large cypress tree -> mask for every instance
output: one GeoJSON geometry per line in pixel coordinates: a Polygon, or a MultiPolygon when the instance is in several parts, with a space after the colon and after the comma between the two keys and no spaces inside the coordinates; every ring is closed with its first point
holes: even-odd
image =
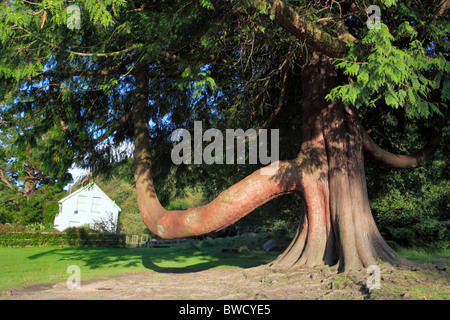
{"type": "MultiPolygon", "coordinates": [[[[290,246],[273,264],[286,267],[338,263],[341,271],[374,265],[379,258],[394,263],[406,263],[385,242],[378,231],[371,213],[366,186],[364,156],[388,167],[409,168],[417,166],[433,154],[441,135],[433,133],[435,127],[443,127],[448,99],[448,1],[375,1],[375,17],[361,1],[203,1],[196,2],[162,1],[88,0],[79,3],[81,22],[79,30],[74,12],[65,9],[74,2],[56,0],[37,2],[25,1],[3,2],[0,29],[2,120],[6,123],[16,116],[34,119],[19,140],[22,144],[50,130],[57,130],[79,164],[106,169],[112,158],[120,158],[113,147],[125,141],[134,141],[135,179],[139,206],[143,219],[152,232],[164,238],[193,236],[220,230],[232,224],[262,204],[283,194],[296,193],[303,199],[301,224],[290,246]],[[192,128],[194,120],[203,120],[204,127],[231,128],[280,128],[283,161],[268,174],[262,175],[259,169],[226,189],[207,205],[182,211],[168,211],[161,205],[153,179],[163,175],[165,165],[170,164],[170,134],[178,127],[192,128]],[[430,128],[429,142],[412,155],[396,155],[378,146],[363,127],[365,110],[372,107],[383,109],[399,109],[410,122],[420,117],[430,128]],[[372,21],[380,14],[379,26],[372,21]],[[67,26],[67,19],[76,24],[67,26]]],[[[198,169],[180,165],[176,170],[185,169],[201,181],[198,169]]],[[[225,164],[218,172],[226,176],[230,170],[225,164]]],[[[235,170],[232,175],[244,174],[245,170],[235,170]]],[[[57,160],[47,157],[47,163],[57,160]]]]}

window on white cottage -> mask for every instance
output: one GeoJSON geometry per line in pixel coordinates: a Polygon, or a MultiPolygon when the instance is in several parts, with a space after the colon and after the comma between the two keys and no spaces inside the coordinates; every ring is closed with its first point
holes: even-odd
{"type": "Polygon", "coordinates": [[[78,213],[83,212],[88,212],[89,210],[88,196],[78,195],[77,204],[77,211],[78,213]]]}
{"type": "Polygon", "coordinates": [[[93,197],[92,201],[91,212],[94,213],[101,213],[102,199],[101,197],[93,197]]]}

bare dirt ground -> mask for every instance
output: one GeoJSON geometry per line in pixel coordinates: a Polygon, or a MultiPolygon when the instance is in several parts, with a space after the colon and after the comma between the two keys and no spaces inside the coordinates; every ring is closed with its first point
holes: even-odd
{"type": "Polygon", "coordinates": [[[176,271],[132,273],[108,278],[81,282],[81,288],[69,290],[66,283],[36,285],[20,289],[12,289],[0,299],[13,300],[102,300],[106,299],[129,300],[302,300],[334,300],[338,299],[351,300],[418,299],[429,300],[450,298],[450,274],[447,269],[434,266],[400,269],[381,265],[380,270],[380,279],[381,289],[368,290],[367,283],[370,276],[364,271],[345,274],[337,273],[336,269],[324,266],[311,269],[301,269],[282,272],[263,266],[247,269],[235,267],[223,267],[199,271],[185,270],[185,272],[176,271]]]}

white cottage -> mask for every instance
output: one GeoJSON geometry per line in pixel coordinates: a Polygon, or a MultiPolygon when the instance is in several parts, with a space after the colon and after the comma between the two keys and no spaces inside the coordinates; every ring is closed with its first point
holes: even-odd
{"type": "Polygon", "coordinates": [[[70,194],[59,201],[59,211],[55,218],[54,223],[55,229],[62,231],[67,228],[72,227],[88,225],[92,228],[100,225],[109,232],[117,232],[118,217],[121,210],[119,206],[113,201],[93,182],[92,182],[70,194]]]}

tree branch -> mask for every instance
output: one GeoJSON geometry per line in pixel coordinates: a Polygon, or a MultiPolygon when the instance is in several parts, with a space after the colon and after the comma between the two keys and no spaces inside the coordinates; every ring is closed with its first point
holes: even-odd
{"type": "MultiPolygon", "coordinates": [[[[285,61],[286,64],[285,69],[285,73],[283,79],[283,85],[281,91],[279,102],[276,108],[271,115],[270,115],[259,129],[267,129],[272,123],[281,111],[286,102],[288,94],[287,94],[289,82],[290,69],[290,65],[289,63],[285,61]]],[[[247,136],[244,142],[247,143],[250,141],[251,137],[247,136]]],[[[258,130],[255,138],[259,137],[262,131],[258,130]]],[[[236,136],[235,138],[236,140],[240,137],[236,136]]]]}
{"type": "Polygon", "coordinates": [[[371,159],[379,163],[388,167],[401,169],[412,168],[418,166],[432,156],[438,146],[441,134],[434,134],[425,147],[421,150],[411,155],[400,155],[394,154],[379,147],[364,129],[362,127],[362,139],[364,150],[367,156],[371,159]]]}
{"type": "Polygon", "coordinates": [[[135,146],[134,157],[137,200],[142,217],[145,223],[153,233],[163,238],[180,238],[200,235],[220,230],[232,224],[264,203],[280,195],[289,193],[300,188],[300,177],[298,165],[294,161],[277,163],[277,168],[266,168],[263,176],[259,170],[219,194],[217,198],[206,205],[185,210],[178,210],[170,211],[163,208],[158,199],[154,185],[151,170],[151,156],[152,150],[150,138],[148,115],[148,84],[149,78],[145,70],[140,68],[141,72],[136,73],[136,99],[133,107],[134,141],[135,146]]]}
{"type": "MultiPolygon", "coordinates": [[[[90,77],[100,76],[113,75],[120,75],[125,74],[129,71],[125,68],[117,69],[111,68],[106,69],[108,70],[75,70],[69,71],[71,77],[81,77],[85,76],[90,77]]],[[[53,70],[45,70],[47,71],[40,72],[36,75],[38,76],[42,76],[46,77],[51,76],[55,76],[57,73],[53,70]]]]}
{"type": "MultiPolygon", "coordinates": [[[[84,145],[84,147],[92,147],[102,142],[112,135],[118,127],[125,124],[132,116],[132,112],[130,111],[117,120],[115,124],[107,123],[109,124],[105,127],[109,127],[109,129],[104,133],[95,139],[84,145]]],[[[68,128],[64,120],[60,119],[60,125],[63,131],[66,132],[68,131],[68,128]]]]}
{"type": "Polygon", "coordinates": [[[290,5],[286,4],[280,0],[275,0],[271,3],[267,0],[256,0],[251,3],[256,11],[263,6],[271,8],[268,10],[274,18],[274,22],[296,37],[298,39],[304,41],[310,46],[316,50],[330,57],[342,57],[346,55],[348,51],[347,44],[357,41],[351,34],[347,32],[338,36],[337,38],[328,33],[315,21],[311,21],[301,15],[290,5]]]}
{"type": "Polygon", "coordinates": [[[66,49],[61,49],[64,51],[75,55],[89,57],[106,57],[114,55],[119,55],[133,50],[136,49],[137,45],[133,45],[129,47],[122,50],[117,51],[113,52],[103,53],[89,53],[77,52],[66,49]]]}
{"type": "Polygon", "coordinates": [[[436,20],[443,16],[446,12],[446,11],[450,10],[450,0],[444,0],[438,8],[433,16],[432,20],[429,23],[429,24],[433,24],[436,20]]]}
{"type": "Polygon", "coordinates": [[[283,80],[283,85],[281,91],[279,102],[275,110],[274,111],[264,123],[261,128],[263,129],[268,128],[280,112],[282,108],[286,102],[287,98],[287,94],[289,82],[290,64],[287,62],[285,69],[285,72],[283,80]]]}
{"type": "Polygon", "coordinates": [[[261,205],[281,195],[290,193],[300,188],[299,169],[293,162],[280,162],[276,171],[274,170],[273,175],[262,175],[260,169],[219,194],[214,200],[204,206],[191,208],[186,210],[167,210],[162,207],[157,197],[150,174],[150,167],[138,165],[136,167],[136,188],[141,215],[148,228],[156,235],[163,238],[180,238],[197,236],[221,230],[231,225],[261,205]]]}
{"type": "Polygon", "coordinates": [[[0,180],[2,180],[6,185],[9,189],[16,190],[17,188],[9,182],[3,171],[4,170],[0,168],[0,180]]]}
{"type": "Polygon", "coordinates": [[[78,52],[63,48],[54,45],[48,41],[33,33],[21,26],[17,24],[14,25],[10,27],[13,29],[19,29],[23,31],[29,35],[35,38],[49,46],[53,48],[57,48],[61,50],[70,54],[87,57],[105,57],[118,55],[129,52],[137,48],[136,44],[130,46],[130,47],[120,50],[112,52],[104,53],[88,53],[78,52]]]}
{"type": "Polygon", "coordinates": [[[92,143],[92,145],[95,145],[105,140],[114,133],[114,132],[117,128],[118,127],[126,123],[132,117],[132,113],[133,112],[129,111],[117,121],[117,125],[108,125],[109,129],[103,134],[95,139],[92,143]]]}

